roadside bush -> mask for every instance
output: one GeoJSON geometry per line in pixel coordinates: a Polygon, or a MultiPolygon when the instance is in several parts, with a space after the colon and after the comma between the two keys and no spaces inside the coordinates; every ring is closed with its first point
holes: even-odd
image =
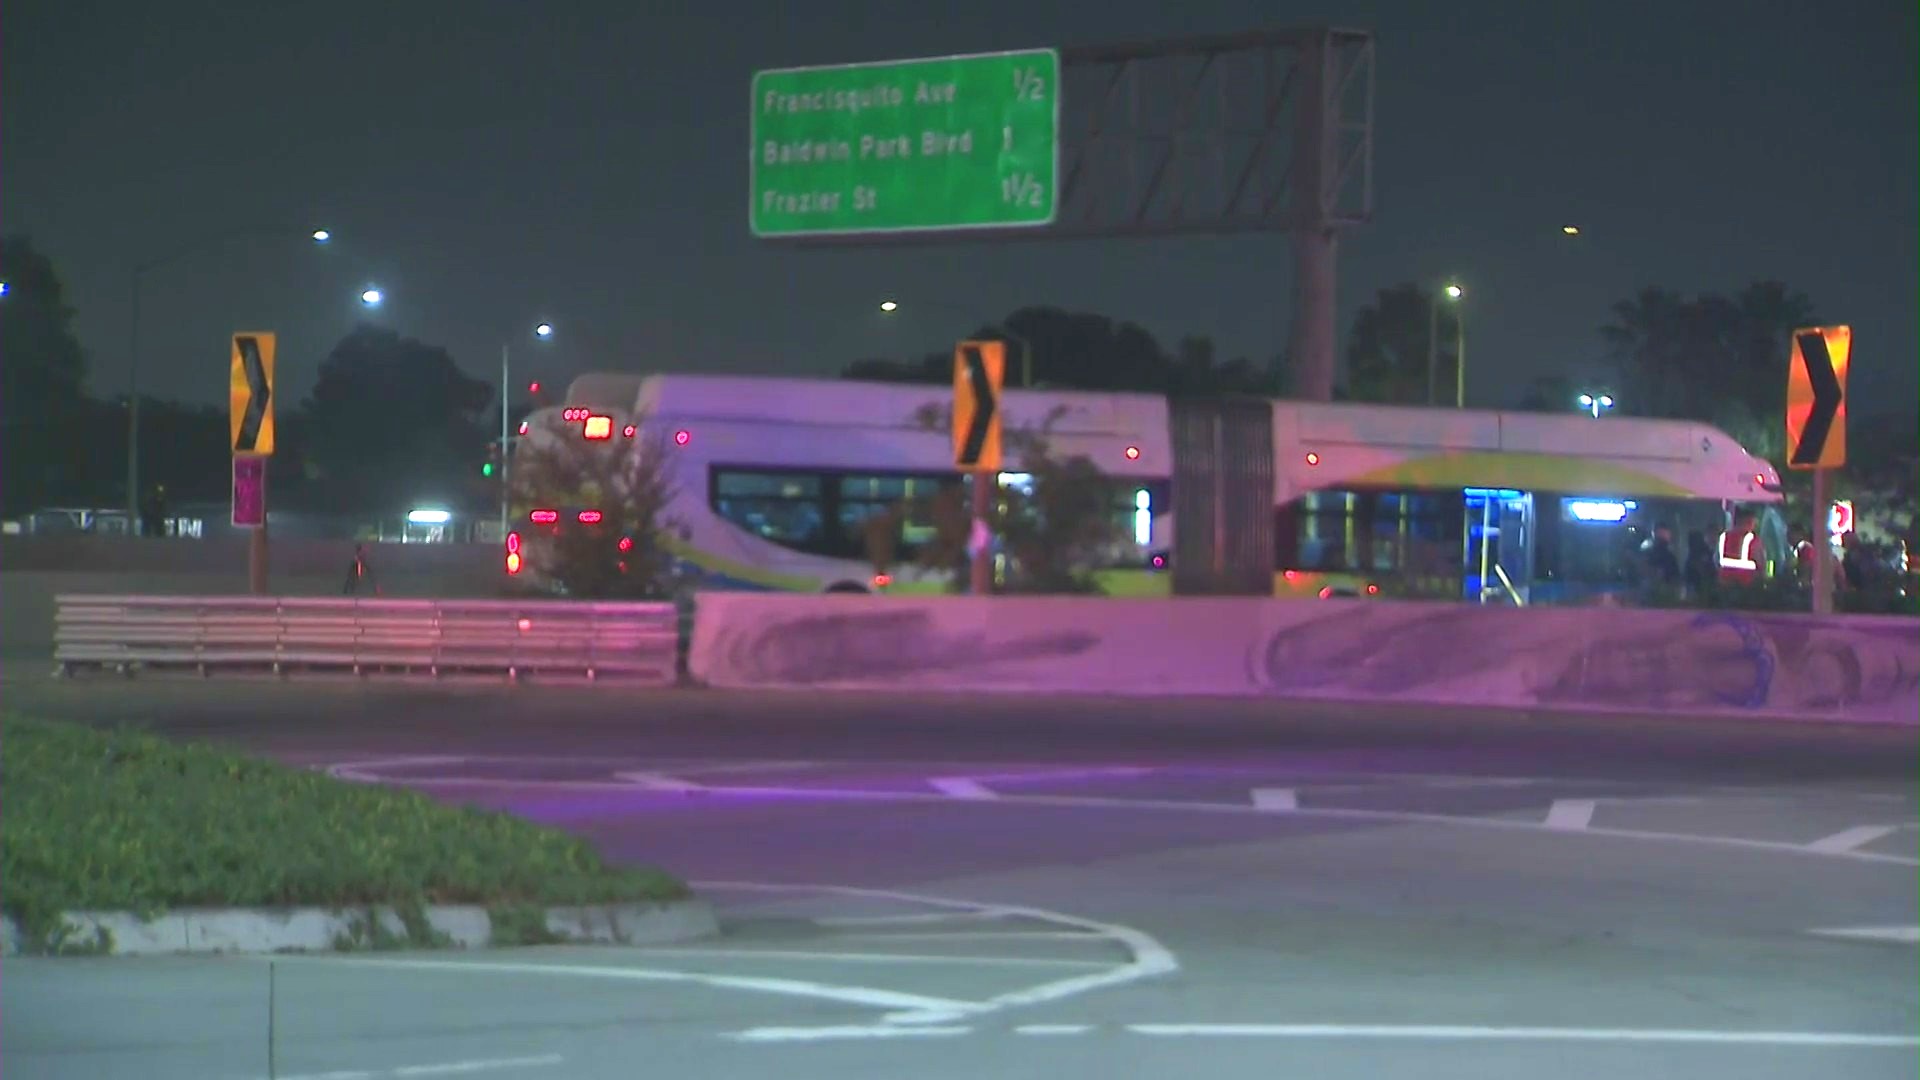
{"type": "Polygon", "coordinates": [[[129,731],[103,731],[0,714],[0,780],[7,801],[0,822],[0,907],[19,922],[30,939],[46,942],[64,910],[129,910],[149,916],[170,908],[206,906],[315,906],[342,908],[391,904],[405,911],[428,903],[551,904],[668,900],[686,896],[685,886],[657,870],[609,866],[586,842],[506,814],[442,805],[418,793],[336,780],[319,773],[129,731]]]}

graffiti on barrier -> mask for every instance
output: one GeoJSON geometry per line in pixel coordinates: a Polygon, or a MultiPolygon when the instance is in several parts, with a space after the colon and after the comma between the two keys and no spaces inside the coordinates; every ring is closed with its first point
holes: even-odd
{"type": "Polygon", "coordinates": [[[943,630],[929,608],[904,609],[782,618],[774,616],[752,625],[726,626],[712,648],[720,667],[749,683],[801,685],[851,681],[874,683],[908,683],[931,672],[961,670],[1009,662],[1041,660],[1078,655],[1094,649],[1101,640],[1095,633],[1069,630],[991,642],[983,632],[943,630]]]}
{"type": "Polygon", "coordinates": [[[1369,605],[1326,613],[1276,630],[1257,646],[1249,667],[1256,685],[1270,693],[1346,694],[1371,697],[1470,697],[1475,683],[1485,683],[1489,700],[1514,692],[1530,703],[1640,708],[1846,709],[1904,707],[1920,696],[1920,624],[1731,613],[1620,612],[1597,618],[1592,612],[1486,612],[1475,609],[1369,605]]]}

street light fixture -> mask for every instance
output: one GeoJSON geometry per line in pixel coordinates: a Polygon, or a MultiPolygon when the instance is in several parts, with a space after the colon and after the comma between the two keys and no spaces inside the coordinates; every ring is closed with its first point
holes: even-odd
{"type": "Polygon", "coordinates": [[[1615,399],[1609,394],[1594,395],[1583,393],[1578,396],[1577,400],[1581,407],[1590,413],[1593,418],[1598,419],[1603,410],[1611,410],[1615,405],[1615,399]]]}
{"type": "MultiPolygon", "coordinates": [[[[1003,323],[990,323],[987,328],[999,334],[1019,346],[1021,353],[1021,387],[1032,388],[1032,345],[1030,340],[1014,331],[1003,323]]],[[[896,300],[889,299],[882,302],[879,307],[882,312],[892,313],[900,309],[900,305],[896,300]]]]}
{"type": "Polygon", "coordinates": [[[1580,235],[1581,231],[1579,227],[1574,225],[1563,225],[1561,229],[1563,234],[1570,237],[1580,235]]]}
{"type": "Polygon", "coordinates": [[[384,292],[376,287],[368,287],[360,294],[359,299],[364,306],[371,307],[376,307],[382,304],[384,300],[384,292]]]}
{"type": "MultiPolygon", "coordinates": [[[[1446,283],[1429,303],[1430,317],[1427,365],[1428,387],[1428,405],[1437,404],[1437,385],[1439,318],[1441,296],[1456,302],[1463,298],[1465,289],[1457,283],[1446,283]]],[[[1463,313],[1456,306],[1456,407],[1464,409],[1465,385],[1465,334],[1463,313]]]]}
{"type": "MultiPolygon", "coordinates": [[[[128,348],[128,409],[126,499],[129,536],[140,535],[139,504],[140,325],[141,321],[140,288],[145,275],[184,259],[225,245],[243,237],[259,235],[287,235],[293,229],[286,225],[257,226],[250,225],[207,236],[162,256],[134,265],[130,281],[130,314],[128,348]]],[[[327,229],[308,229],[307,234],[315,245],[325,244],[333,238],[327,229]]]]}

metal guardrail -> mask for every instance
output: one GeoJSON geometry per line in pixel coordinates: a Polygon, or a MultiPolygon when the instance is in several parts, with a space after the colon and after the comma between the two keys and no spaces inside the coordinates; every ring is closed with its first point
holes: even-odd
{"type": "Polygon", "coordinates": [[[56,597],[55,658],[61,676],[92,667],[130,673],[143,669],[195,670],[203,675],[254,670],[284,675],[299,671],[446,673],[564,673],[670,682],[677,678],[678,618],[674,604],[547,601],[455,601],[393,599],[73,595],[56,597]]]}

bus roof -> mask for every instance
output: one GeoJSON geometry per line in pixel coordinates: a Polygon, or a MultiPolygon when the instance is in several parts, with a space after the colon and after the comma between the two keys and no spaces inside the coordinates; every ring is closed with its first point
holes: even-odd
{"type": "MultiPolygon", "coordinates": [[[[1276,496],[1342,485],[1376,487],[1494,487],[1567,492],[1774,502],[1780,499],[1778,473],[1724,432],[1700,422],[1557,413],[1291,401],[1273,401],[1276,496]]],[[[568,403],[666,417],[739,421],[797,419],[819,426],[927,430],[926,409],[948,409],[953,391],[944,384],[883,383],[820,377],[677,374],[645,375],[584,374],[569,387],[568,403]]],[[[1051,419],[1056,435],[1121,436],[1151,448],[1149,460],[1169,461],[1166,398],[1144,393],[1007,389],[1001,401],[1006,426],[1039,428],[1051,419]]]]}

